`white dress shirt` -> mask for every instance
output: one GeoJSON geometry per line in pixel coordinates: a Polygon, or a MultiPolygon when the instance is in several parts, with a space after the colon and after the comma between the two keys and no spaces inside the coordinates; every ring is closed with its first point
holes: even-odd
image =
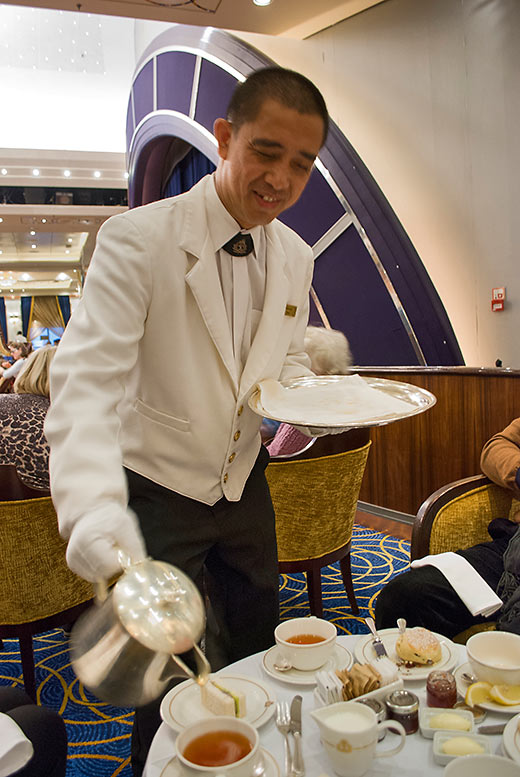
{"type": "Polygon", "coordinates": [[[223,205],[217,193],[213,179],[213,185],[207,187],[206,207],[208,224],[210,225],[210,239],[215,251],[223,298],[229,324],[235,360],[237,382],[246,361],[260,318],[264,301],[266,277],[266,241],[264,228],[260,225],[247,230],[241,230],[240,226],[223,205]],[[251,234],[254,245],[254,251],[246,257],[234,257],[221,247],[240,231],[251,234]]]}

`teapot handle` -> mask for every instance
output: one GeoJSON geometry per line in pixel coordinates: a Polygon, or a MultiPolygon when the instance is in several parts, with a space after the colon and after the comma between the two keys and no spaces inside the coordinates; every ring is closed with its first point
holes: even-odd
{"type": "MultiPolygon", "coordinates": [[[[105,579],[100,579],[93,584],[95,599],[97,604],[101,604],[107,600],[109,585],[105,579]]],[[[118,561],[124,573],[132,564],[131,558],[119,547],[117,550],[118,561]]]]}

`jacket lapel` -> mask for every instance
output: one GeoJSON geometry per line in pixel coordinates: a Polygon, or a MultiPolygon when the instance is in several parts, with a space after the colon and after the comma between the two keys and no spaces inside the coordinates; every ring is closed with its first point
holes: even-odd
{"type": "Polygon", "coordinates": [[[182,238],[179,243],[179,248],[194,257],[196,261],[186,275],[185,279],[193,294],[209,333],[232,380],[236,391],[238,387],[238,377],[233,353],[230,329],[226,313],[214,251],[209,239],[207,225],[205,202],[205,188],[210,180],[208,176],[193,187],[186,196],[182,238]]]}

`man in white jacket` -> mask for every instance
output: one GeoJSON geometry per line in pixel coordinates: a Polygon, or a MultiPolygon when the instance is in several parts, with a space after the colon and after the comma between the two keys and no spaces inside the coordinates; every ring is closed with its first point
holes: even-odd
{"type": "MultiPolygon", "coordinates": [[[[323,97],[312,83],[298,73],[275,67],[257,71],[236,88],[225,118],[218,118],[213,126],[220,156],[217,170],[182,195],[137,208],[107,221],[101,228],[82,299],[65,332],[53,364],[50,409],[45,427],[51,450],[51,488],[62,535],[68,539],[67,559],[71,569],[88,580],[108,579],[119,570],[118,548],[137,561],[147,554],[174,564],[199,581],[203,568],[218,629],[218,658],[208,656],[214,667],[271,646],[278,617],[278,579],[274,516],[264,472],[269,457],[260,442],[260,418],[249,409],[248,400],[258,381],[312,375],[303,346],[314,257],[309,246],[275,218],[298,200],[309,178],[314,161],[327,135],[328,117],[323,97]]],[[[160,717],[137,710],[132,761],[136,775],[160,717]]]]}

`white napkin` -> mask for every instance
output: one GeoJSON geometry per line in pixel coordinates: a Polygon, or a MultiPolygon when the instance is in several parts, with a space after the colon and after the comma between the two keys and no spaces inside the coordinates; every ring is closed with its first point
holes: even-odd
{"type": "Polygon", "coordinates": [[[0,713],[0,777],[6,777],[18,771],[27,764],[33,754],[33,745],[13,719],[6,714],[0,713]]]}
{"type": "Polygon", "coordinates": [[[436,567],[441,571],[452,586],[473,616],[480,615],[487,617],[491,615],[501,607],[503,602],[470,563],[463,557],[453,552],[446,552],[439,554],[426,556],[411,563],[411,568],[417,568],[422,566],[431,565],[436,567]]]}

